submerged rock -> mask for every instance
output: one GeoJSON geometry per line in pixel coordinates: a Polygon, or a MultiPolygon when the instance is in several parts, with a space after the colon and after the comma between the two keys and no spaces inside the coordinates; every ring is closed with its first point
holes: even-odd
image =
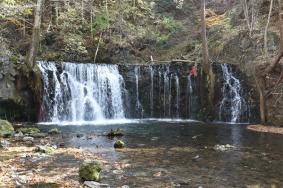
{"type": "Polygon", "coordinates": [[[125,143],[121,140],[117,140],[114,144],[114,148],[124,148],[125,147],[125,143]]]}
{"type": "Polygon", "coordinates": [[[11,136],[14,131],[14,129],[11,123],[5,120],[0,120],[0,137],[4,137],[11,136]]]}
{"type": "Polygon", "coordinates": [[[123,136],[124,135],[123,131],[124,133],[123,129],[119,128],[115,129],[117,130],[110,129],[112,130],[107,134],[107,136],[112,137],[119,136],[123,136]]]}
{"type": "Polygon", "coordinates": [[[99,181],[100,179],[100,173],[102,169],[102,168],[99,162],[95,161],[86,161],[80,166],[79,171],[79,176],[82,180],[89,181],[99,181]]]}
{"type": "Polygon", "coordinates": [[[214,146],[214,150],[219,151],[226,152],[224,151],[229,151],[235,149],[235,147],[231,145],[227,144],[225,145],[216,145],[214,146]]]}
{"type": "Polygon", "coordinates": [[[50,130],[49,129],[48,134],[49,134],[53,135],[58,134],[62,133],[61,132],[59,129],[55,128],[54,128],[50,130]]]}
{"type": "Polygon", "coordinates": [[[84,183],[84,187],[87,188],[109,188],[111,187],[107,184],[103,184],[93,181],[85,181],[84,183]]]}

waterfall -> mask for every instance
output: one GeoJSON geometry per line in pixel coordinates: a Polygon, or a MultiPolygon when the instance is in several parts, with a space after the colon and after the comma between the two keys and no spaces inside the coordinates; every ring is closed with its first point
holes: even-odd
{"type": "Polygon", "coordinates": [[[151,81],[150,94],[150,112],[152,118],[153,116],[153,102],[154,98],[153,100],[154,94],[154,70],[152,66],[150,66],[150,77],[151,81]]]}
{"type": "Polygon", "coordinates": [[[168,91],[170,91],[169,82],[170,81],[169,76],[169,67],[168,65],[164,65],[164,71],[163,76],[164,82],[163,97],[163,108],[164,106],[163,110],[164,116],[163,115],[164,119],[166,117],[166,113],[167,103],[166,104],[167,97],[171,97],[169,92],[169,94],[168,95],[168,91]]]}
{"type": "Polygon", "coordinates": [[[141,118],[143,117],[143,108],[139,99],[139,86],[140,72],[140,68],[139,66],[135,66],[134,72],[135,72],[136,88],[136,110],[141,118]]]}
{"type": "Polygon", "coordinates": [[[221,89],[222,95],[222,100],[220,101],[219,114],[219,119],[222,121],[228,121],[234,123],[240,122],[242,114],[246,112],[247,106],[245,99],[241,96],[241,84],[239,80],[233,75],[232,70],[230,66],[226,64],[222,64],[221,66],[223,77],[224,82],[223,85],[221,89]]]}
{"type": "Polygon", "coordinates": [[[122,92],[123,78],[119,73],[117,65],[80,64],[68,63],[57,64],[53,62],[49,62],[39,61],[38,65],[42,73],[43,78],[44,90],[43,102],[45,111],[47,111],[45,115],[45,121],[50,121],[54,122],[61,121],[90,121],[108,119],[121,119],[125,118],[122,97],[122,92]]]}
{"type": "Polygon", "coordinates": [[[177,74],[175,76],[175,81],[176,95],[176,118],[179,118],[179,109],[180,97],[180,93],[179,78],[177,74]]]}

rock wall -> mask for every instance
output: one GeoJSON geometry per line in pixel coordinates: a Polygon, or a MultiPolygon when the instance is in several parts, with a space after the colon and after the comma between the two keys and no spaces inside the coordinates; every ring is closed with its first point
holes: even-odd
{"type": "Polygon", "coordinates": [[[29,81],[26,75],[22,73],[21,69],[22,65],[20,64],[15,64],[11,62],[4,61],[0,63],[0,119],[7,119],[13,121],[36,121],[37,113],[37,107],[35,104],[34,95],[29,85],[29,81]]]}

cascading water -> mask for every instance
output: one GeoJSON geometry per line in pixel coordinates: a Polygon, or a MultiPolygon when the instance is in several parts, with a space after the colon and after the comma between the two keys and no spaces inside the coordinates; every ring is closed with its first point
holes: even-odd
{"type": "MultiPolygon", "coordinates": [[[[66,63],[42,62],[37,64],[42,72],[42,78],[44,86],[42,106],[41,107],[41,121],[50,122],[80,122],[99,121],[103,123],[106,120],[119,120],[127,118],[148,118],[181,119],[188,118],[201,119],[206,111],[200,111],[206,108],[200,105],[202,105],[200,96],[205,89],[200,76],[190,74],[192,67],[184,64],[138,65],[131,65],[127,66],[123,65],[93,64],[66,63]]],[[[218,120],[237,123],[249,119],[249,107],[246,102],[247,95],[243,95],[243,90],[239,81],[235,76],[230,66],[226,65],[217,66],[217,77],[219,81],[216,88],[218,88],[215,103],[219,105],[218,120]]]]}
{"type": "Polygon", "coordinates": [[[175,81],[176,95],[176,118],[179,118],[179,110],[180,96],[180,91],[179,78],[177,74],[175,76],[175,81]]]}
{"type": "Polygon", "coordinates": [[[241,121],[241,116],[246,112],[247,108],[247,104],[245,100],[241,95],[241,84],[239,80],[233,74],[232,70],[230,66],[226,64],[222,64],[221,66],[223,77],[223,85],[221,90],[222,94],[222,100],[220,101],[219,110],[219,120],[224,121],[232,122],[233,123],[237,123],[241,121]]]}
{"type": "Polygon", "coordinates": [[[140,71],[140,67],[138,66],[136,66],[134,70],[135,71],[136,87],[136,110],[139,114],[142,119],[143,115],[143,111],[144,111],[141,103],[139,97],[139,87],[140,71]]]}
{"type": "Polygon", "coordinates": [[[154,97],[153,99],[154,95],[154,70],[152,66],[150,66],[150,75],[151,81],[150,96],[150,105],[151,117],[153,117],[153,103],[154,97]]]}
{"type": "Polygon", "coordinates": [[[53,62],[46,62],[40,61],[38,65],[43,75],[44,89],[43,105],[47,115],[43,120],[55,122],[60,121],[90,121],[108,119],[121,119],[125,118],[122,97],[122,88],[123,78],[119,73],[117,65],[107,65],[85,64],[64,63],[60,65],[53,62]]]}
{"type": "Polygon", "coordinates": [[[168,109],[166,108],[171,109],[167,107],[167,101],[168,101],[167,98],[168,100],[170,96],[171,98],[171,93],[168,94],[169,91],[170,93],[170,89],[171,87],[169,85],[170,81],[169,76],[169,67],[168,65],[164,65],[164,72],[163,77],[164,81],[163,96],[163,106],[164,110],[163,108],[164,116],[162,117],[166,117],[166,109],[168,109]]]}

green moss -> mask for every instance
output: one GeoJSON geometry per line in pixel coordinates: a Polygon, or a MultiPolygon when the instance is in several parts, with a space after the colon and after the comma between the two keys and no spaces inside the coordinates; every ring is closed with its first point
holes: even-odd
{"type": "Polygon", "coordinates": [[[100,179],[100,173],[102,169],[102,168],[99,162],[95,161],[91,161],[87,162],[84,162],[81,166],[79,170],[79,176],[82,180],[89,181],[99,181],[100,179]]]}
{"type": "Polygon", "coordinates": [[[5,136],[3,137],[10,136],[14,131],[14,129],[11,123],[5,120],[0,120],[0,137],[1,137],[5,136]]]}
{"type": "Polygon", "coordinates": [[[21,132],[25,135],[33,136],[34,135],[40,133],[40,130],[37,128],[32,128],[34,127],[30,128],[21,128],[17,129],[17,132],[21,132]]]}
{"type": "Polygon", "coordinates": [[[125,147],[125,143],[121,140],[117,140],[114,144],[114,148],[124,148],[125,147]]]}
{"type": "Polygon", "coordinates": [[[112,137],[119,136],[123,136],[124,135],[123,131],[124,133],[123,129],[118,128],[115,130],[110,129],[112,130],[106,135],[112,137]]]}
{"type": "Polygon", "coordinates": [[[56,134],[60,134],[62,132],[56,128],[52,128],[54,129],[49,130],[48,133],[53,135],[56,134]]]}
{"type": "Polygon", "coordinates": [[[55,152],[55,148],[48,146],[36,146],[35,150],[34,151],[36,152],[49,154],[50,155],[54,153],[55,152]]]}

